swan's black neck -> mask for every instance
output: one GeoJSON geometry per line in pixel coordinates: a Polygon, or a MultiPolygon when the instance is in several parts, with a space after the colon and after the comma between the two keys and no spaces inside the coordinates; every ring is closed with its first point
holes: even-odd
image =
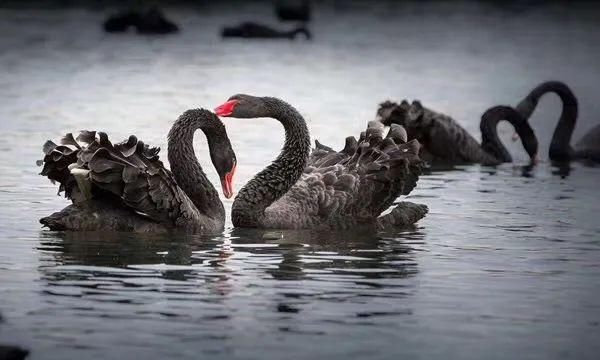
{"type": "Polygon", "coordinates": [[[500,163],[507,162],[511,162],[512,158],[509,152],[501,141],[498,135],[497,130],[498,123],[503,120],[510,122],[513,126],[518,134],[532,160],[535,156],[537,151],[537,139],[532,129],[524,118],[513,108],[506,106],[497,106],[487,110],[483,115],[481,120],[480,127],[482,135],[482,141],[481,145],[482,149],[494,157],[500,163]]]}
{"type": "Polygon", "coordinates": [[[286,193],[300,178],[306,166],[310,152],[310,137],[306,122],[296,109],[281,100],[274,98],[262,98],[268,112],[267,116],[274,118],[282,123],[285,131],[285,143],[279,156],[267,167],[259,173],[241,189],[234,202],[232,209],[232,221],[235,226],[244,227],[257,227],[264,216],[264,210],[286,193]]]}
{"type": "Polygon", "coordinates": [[[205,110],[194,109],[186,111],[173,125],[168,136],[168,158],[171,166],[171,170],[179,186],[188,196],[200,212],[216,220],[225,220],[225,210],[219,198],[218,192],[211,183],[204,172],[195,155],[193,145],[194,134],[198,128],[203,131],[209,141],[209,149],[211,153],[214,151],[211,139],[216,136],[214,127],[206,118],[205,110]]]}
{"type": "Polygon", "coordinates": [[[559,96],[563,106],[560,118],[552,137],[549,153],[550,160],[567,160],[570,158],[572,151],[570,144],[571,137],[574,130],[578,113],[578,103],[576,97],[568,86],[562,82],[554,81],[550,81],[540,84],[535,88],[517,105],[516,109],[525,119],[529,118],[537,106],[540,98],[548,92],[553,92],[559,96]]]}

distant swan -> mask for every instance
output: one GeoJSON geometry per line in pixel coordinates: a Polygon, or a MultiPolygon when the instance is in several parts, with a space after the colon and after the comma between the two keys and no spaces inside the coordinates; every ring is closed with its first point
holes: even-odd
{"type": "Polygon", "coordinates": [[[533,130],[524,118],[512,108],[505,106],[498,106],[488,109],[481,117],[480,128],[482,135],[482,141],[480,145],[456,120],[448,116],[423,107],[419,101],[414,101],[410,104],[405,99],[399,104],[389,101],[381,103],[377,112],[377,119],[385,125],[400,124],[406,128],[409,139],[417,139],[422,145],[421,158],[428,161],[458,164],[463,163],[480,163],[486,165],[494,165],[512,161],[512,157],[497,135],[497,126],[500,121],[505,120],[511,123],[521,138],[524,148],[534,162],[537,154],[538,142],[533,130]]]}
{"type": "Polygon", "coordinates": [[[280,20],[285,21],[299,21],[306,22],[310,20],[311,15],[311,11],[310,4],[308,0],[303,0],[298,4],[286,2],[280,0],[276,2],[275,9],[277,15],[280,20]]]}
{"type": "Polygon", "coordinates": [[[575,96],[569,87],[562,82],[556,81],[549,81],[541,84],[536,87],[516,106],[516,110],[526,119],[529,119],[537,106],[540,98],[547,93],[553,92],[559,96],[563,106],[561,115],[553,134],[549,150],[549,158],[553,161],[566,161],[579,159],[600,162],[600,125],[597,125],[590,130],[573,146],[570,145],[572,134],[573,133],[578,115],[578,102],[575,96]]]}
{"type": "Polygon", "coordinates": [[[287,39],[294,40],[297,36],[302,35],[308,40],[312,38],[311,33],[304,26],[300,26],[292,30],[286,31],[278,30],[268,26],[252,22],[246,22],[236,26],[223,28],[222,33],[222,37],[255,38],[280,39],[287,39]]]}
{"type": "Polygon", "coordinates": [[[162,12],[157,8],[154,7],[144,11],[133,10],[123,11],[109,16],[103,25],[105,31],[111,33],[125,32],[132,28],[136,28],[138,33],[143,34],[156,35],[173,33],[179,31],[178,25],[168,20],[162,12]]]}

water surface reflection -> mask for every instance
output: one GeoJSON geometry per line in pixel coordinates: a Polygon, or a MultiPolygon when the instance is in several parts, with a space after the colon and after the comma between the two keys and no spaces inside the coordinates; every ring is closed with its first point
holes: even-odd
{"type": "MultiPolygon", "coordinates": [[[[180,34],[161,38],[105,35],[99,27],[105,13],[85,10],[0,10],[0,41],[0,115],[0,220],[0,312],[0,342],[18,344],[32,350],[32,359],[196,358],[243,359],[324,358],[506,359],[595,358],[600,351],[600,277],[599,168],[577,163],[556,167],[544,161],[535,167],[522,166],[528,155],[508,140],[514,129],[501,123],[499,132],[516,162],[491,168],[475,165],[428,169],[408,200],[427,204],[431,211],[415,228],[396,233],[342,232],[277,232],[228,229],[219,236],[207,237],[176,234],[161,236],[97,233],[78,234],[42,231],[37,220],[67,205],[34,166],[44,141],[78,129],[101,129],[118,139],[134,133],[148,143],[166,149],[166,135],[173,120],[188,107],[211,107],[240,92],[280,96],[296,106],[306,118],[313,138],[340,149],[346,136],[361,133],[383,99],[420,99],[425,106],[452,115],[473,135],[479,135],[479,115],[492,104],[514,104],[539,81],[556,78],[566,81],[579,97],[581,117],[573,137],[577,138],[600,118],[597,90],[600,78],[596,57],[600,36],[597,7],[590,3],[519,5],[514,11],[476,2],[377,2],[318,2],[311,28],[316,37],[310,42],[222,42],[217,33],[221,25],[241,22],[241,12],[250,10],[258,22],[274,18],[269,2],[240,2],[235,12],[216,4],[210,12],[176,8],[167,13],[183,27],[180,34]]],[[[238,187],[272,160],[283,141],[283,129],[273,120],[227,121],[227,129],[238,156],[238,187]]],[[[540,155],[544,156],[561,106],[555,96],[545,97],[531,119],[540,143],[540,155]]],[[[202,164],[210,164],[204,138],[197,137],[197,155],[202,164]]],[[[205,166],[210,179],[219,182],[211,166],[205,166]]],[[[230,214],[231,200],[223,201],[230,214]]]]}

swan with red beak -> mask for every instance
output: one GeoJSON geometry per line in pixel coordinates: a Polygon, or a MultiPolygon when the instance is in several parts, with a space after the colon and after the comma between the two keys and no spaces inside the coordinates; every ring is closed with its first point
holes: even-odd
{"type": "Polygon", "coordinates": [[[311,150],[310,135],[306,122],[298,110],[283,100],[274,97],[237,94],[213,110],[217,116],[248,119],[259,118],[271,118],[277,120],[285,130],[284,145],[276,159],[245,184],[236,197],[231,208],[231,217],[234,227],[284,229],[309,229],[365,227],[378,228],[410,226],[426,215],[428,210],[425,205],[406,202],[399,203],[388,213],[382,215],[400,195],[407,195],[415,186],[421,171],[422,162],[418,156],[419,144],[416,140],[407,143],[405,129],[395,124],[385,137],[384,126],[378,122],[371,122],[359,139],[348,136],[344,150],[338,152],[317,143],[315,148],[311,150]]]}
{"type": "MultiPolygon", "coordinates": [[[[224,161],[227,163],[224,167],[225,171],[222,172],[223,175],[221,177],[221,172],[219,173],[222,187],[222,191],[227,200],[233,196],[233,179],[235,174],[236,168],[236,161],[230,162],[224,161]]],[[[236,100],[230,100],[215,109],[215,114],[219,116],[230,116],[233,112],[234,107],[239,102],[236,100]]],[[[231,157],[227,158],[230,159],[231,157]]]]}
{"type": "Polygon", "coordinates": [[[215,112],[218,116],[222,116],[226,117],[232,115],[233,111],[235,107],[239,102],[239,100],[233,99],[234,100],[229,100],[221,105],[215,108],[215,112]]]}

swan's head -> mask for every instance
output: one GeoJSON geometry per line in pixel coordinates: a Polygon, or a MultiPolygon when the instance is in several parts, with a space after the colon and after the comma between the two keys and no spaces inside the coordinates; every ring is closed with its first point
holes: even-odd
{"type": "Polygon", "coordinates": [[[227,198],[231,198],[234,192],[233,183],[233,179],[235,174],[237,161],[236,156],[231,144],[225,127],[221,120],[214,114],[208,110],[201,109],[197,110],[191,110],[185,113],[196,114],[196,117],[201,123],[200,127],[205,134],[207,138],[211,160],[218,174],[221,183],[223,195],[227,198]]]}
{"type": "Polygon", "coordinates": [[[237,163],[235,155],[230,145],[227,147],[222,147],[221,151],[217,152],[211,152],[211,159],[219,176],[222,188],[223,195],[228,199],[233,196],[234,192],[233,182],[237,163]]]}
{"type": "Polygon", "coordinates": [[[234,192],[233,181],[236,169],[237,160],[228,137],[222,124],[219,119],[219,125],[223,128],[222,132],[220,131],[213,132],[210,137],[208,135],[209,149],[212,163],[218,173],[222,188],[223,195],[228,199],[232,197],[234,192]]]}
{"type": "Polygon", "coordinates": [[[269,117],[270,112],[268,107],[266,105],[264,98],[242,94],[239,94],[232,96],[223,104],[215,108],[215,113],[219,116],[241,118],[248,118],[269,117]]]}

